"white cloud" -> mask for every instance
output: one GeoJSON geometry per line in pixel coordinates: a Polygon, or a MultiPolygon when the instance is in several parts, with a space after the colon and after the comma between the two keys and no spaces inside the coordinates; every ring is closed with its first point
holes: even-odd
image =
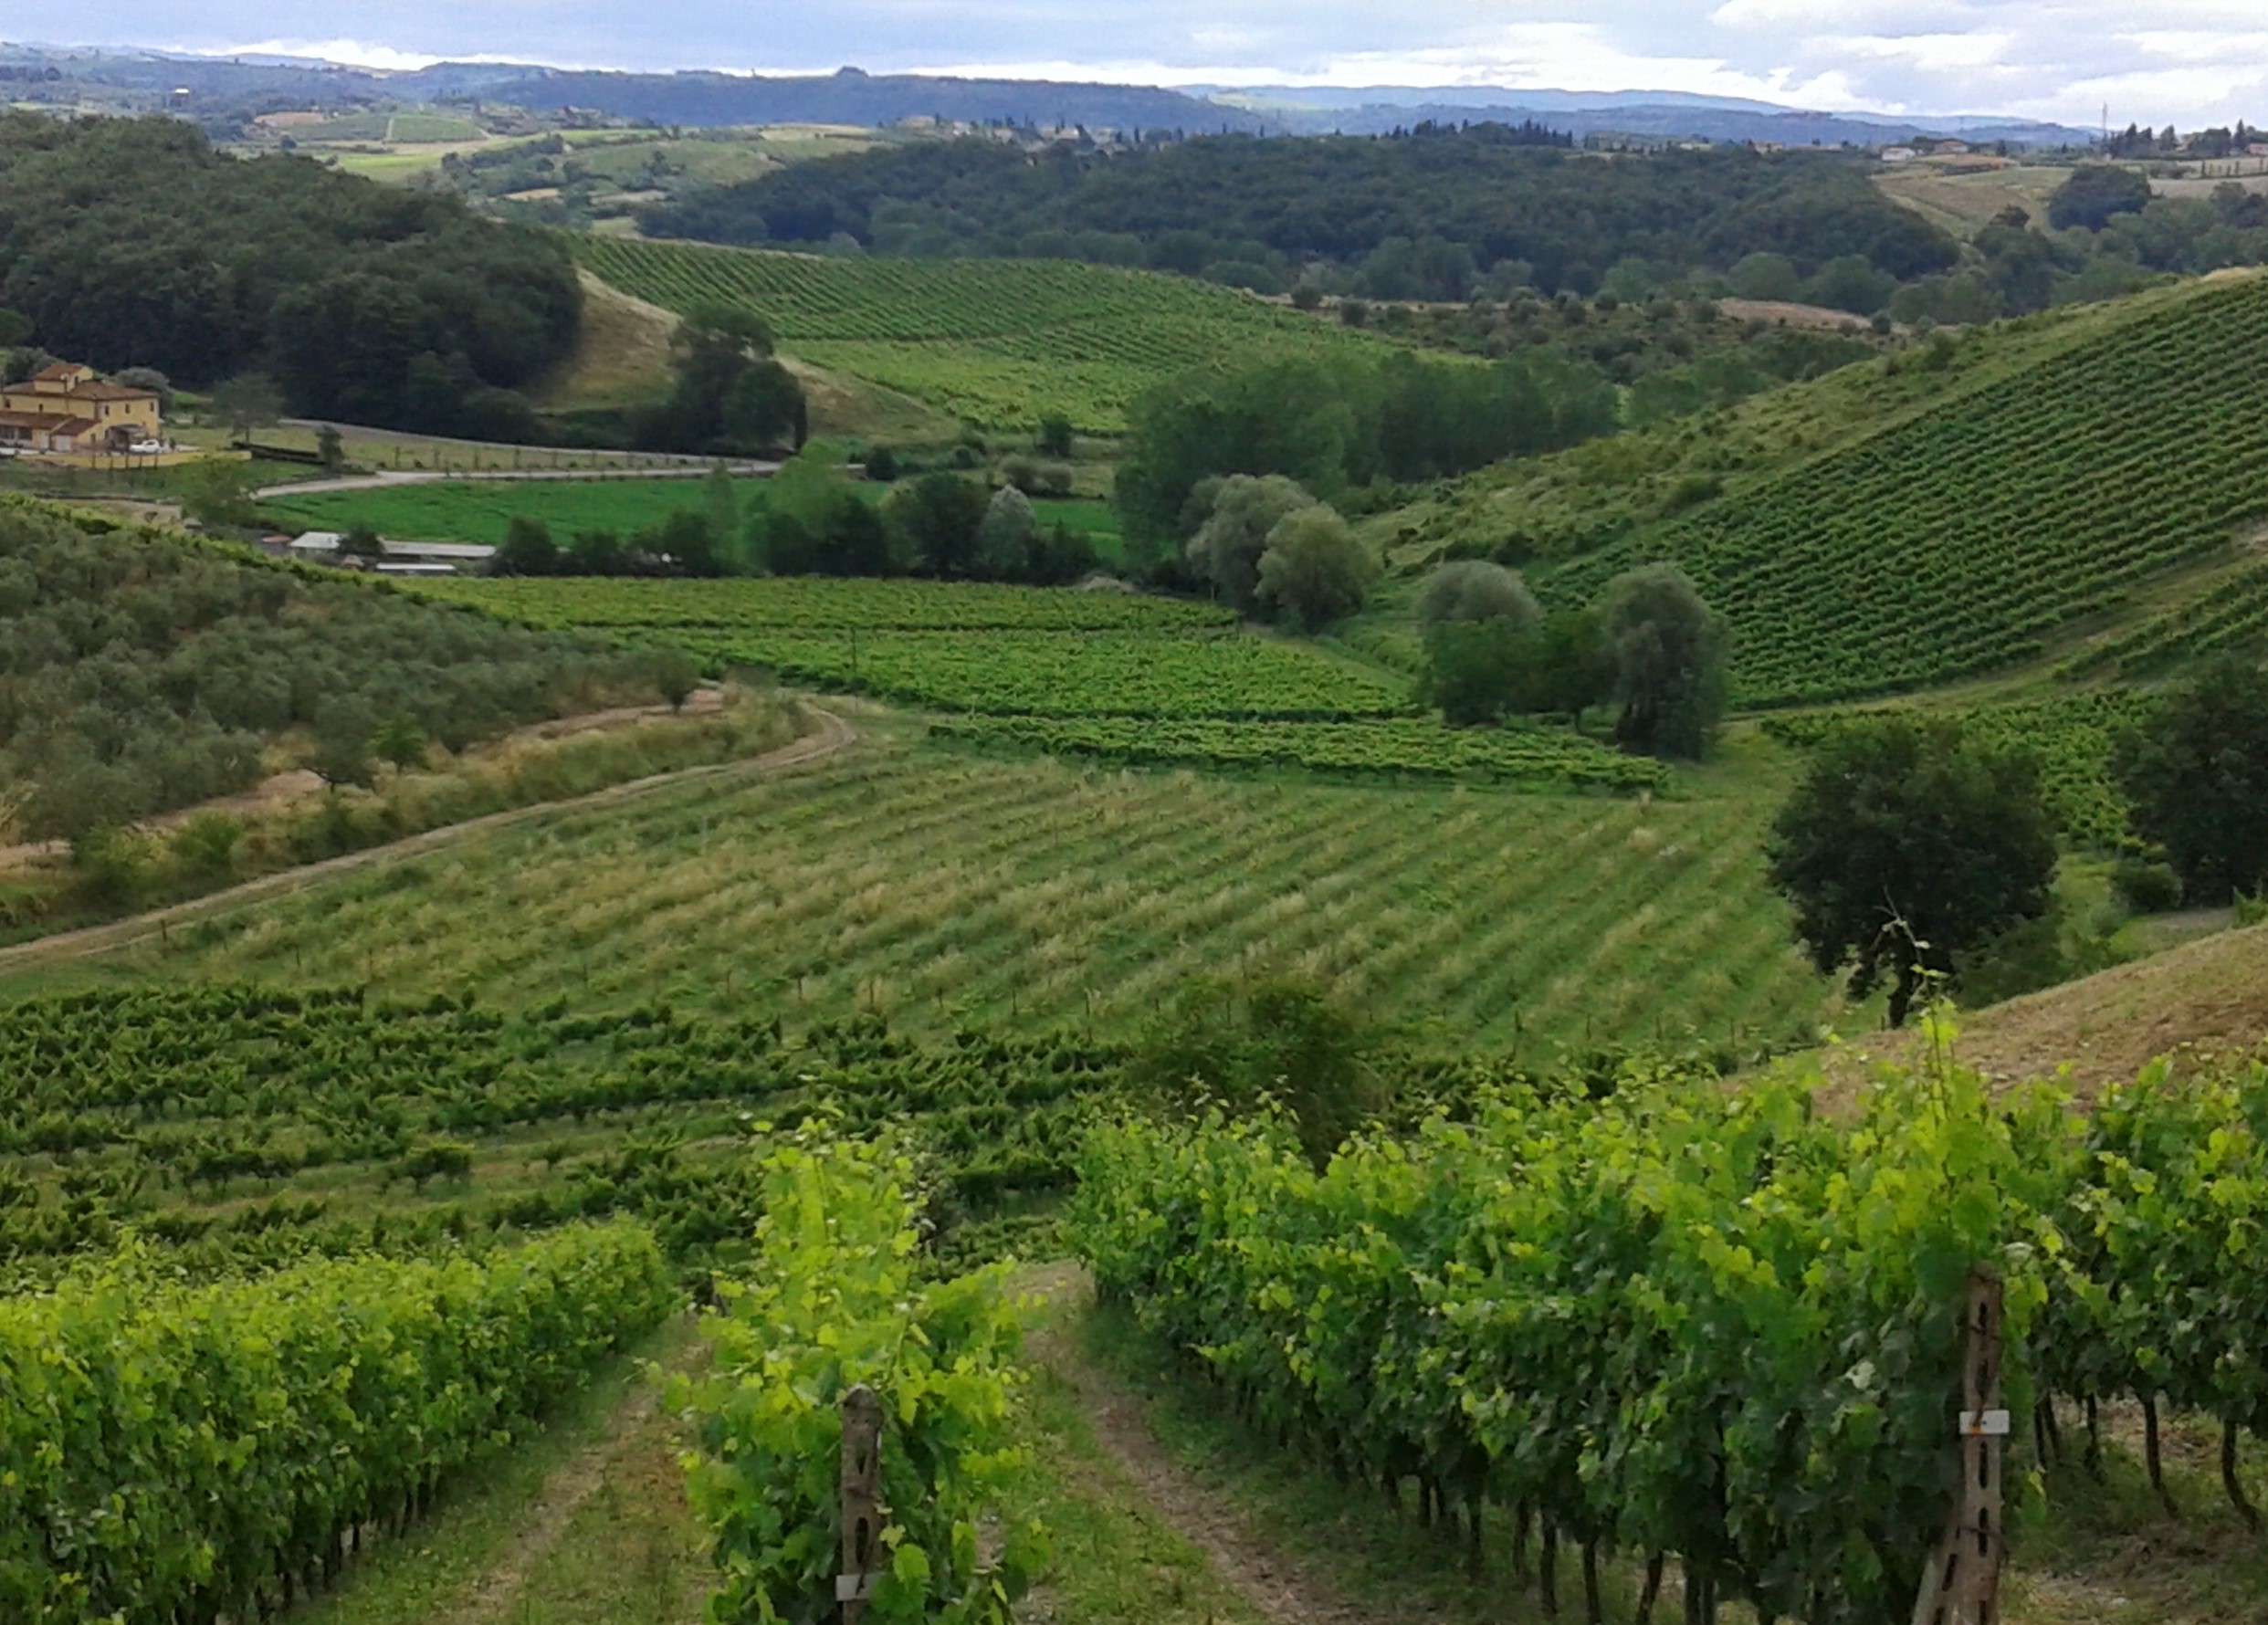
{"type": "Polygon", "coordinates": [[[1828,70],[1801,75],[1788,69],[1745,73],[1721,58],[1658,56],[1624,48],[1595,23],[1512,23],[1456,46],[1335,53],[1297,68],[1223,59],[1189,61],[959,60],[925,63],[922,70],[982,77],[1058,79],[1099,76],[1150,84],[1337,88],[1392,85],[1598,90],[1643,89],[1784,102],[1819,110],[1854,110],[1864,105],[1842,72],[1828,70]]]}
{"type": "Polygon", "coordinates": [[[391,46],[349,38],[334,38],[326,40],[275,39],[224,46],[215,54],[230,56],[256,56],[303,58],[385,71],[413,71],[435,65],[445,58],[439,56],[400,49],[391,46]]]}
{"type": "Polygon", "coordinates": [[[1419,85],[1663,90],[1759,99],[1821,110],[2018,114],[2092,125],[2107,99],[2115,119],[2196,127],[2241,116],[2268,123],[2268,0],[2158,0],[2140,13],[2126,0],[1437,0],[1423,7],[1360,0],[1147,0],[1137,7],[1097,7],[1088,0],[831,0],[823,7],[759,0],[683,0],[666,9],[611,0],[325,0],[321,39],[276,37],[273,0],[137,0],[131,10],[89,13],[82,26],[101,42],[315,56],[379,68],[409,68],[438,59],[513,60],[651,70],[689,67],[770,72],[825,71],[848,61],[876,71],[935,69],[1175,84],[1419,85]]]}
{"type": "Polygon", "coordinates": [[[1891,37],[1867,36],[1839,38],[1823,44],[1828,52],[1876,60],[1899,62],[1927,75],[1989,69],[2012,74],[2022,70],[2007,60],[2016,37],[2005,32],[1969,33],[1940,33],[1891,37]]]}

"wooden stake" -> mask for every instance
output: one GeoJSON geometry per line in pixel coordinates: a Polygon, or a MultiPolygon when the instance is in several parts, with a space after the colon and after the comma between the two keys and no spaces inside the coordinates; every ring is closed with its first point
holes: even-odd
{"type": "Polygon", "coordinates": [[[852,1387],[842,1398],[841,1496],[842,1571],[835,1588],[844,1625],[859,1625],[866,1613],[881,1526],[879,1442],[883,1415],[881,1402],[870,1388],[862,1384],[852,1387]]]}
{"type": "Polygon", "coordinates": [[[1966,1301],[1962,1410],[1958,1429],[1961,1473],[1959,1490],[1942,1540],[1925,1574],[1913,1615],[1914,1625],[1999,1625],[1998,1594],[2005,1548],[2001,1522],[2003,1448],[2011,1423],[2001,1405],[2000,1383],[2003,1292],[1998,1272],[1980,1264],[1971,1271],[1966,1301]]]}

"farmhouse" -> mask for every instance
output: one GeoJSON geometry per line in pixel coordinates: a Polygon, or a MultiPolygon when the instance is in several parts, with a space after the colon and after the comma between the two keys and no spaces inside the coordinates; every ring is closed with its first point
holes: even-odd
{"type": "Polygon", "coordinates": [[[161,432],[160,398],[154,393],[103,382],[89,367],[57,362],[21,383],[0,388],[0,446],[51,454],[128,451],[133,445],[155,440],[161,432]]]}

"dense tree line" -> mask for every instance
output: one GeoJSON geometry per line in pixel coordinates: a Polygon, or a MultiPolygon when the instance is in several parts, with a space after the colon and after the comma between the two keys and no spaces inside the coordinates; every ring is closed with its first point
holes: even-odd
{"type": "Polygon", "coordinates": [[[616,692],[651,692],[653,656],[609,653],[567,636],[530,633],[346,579],[329,580],[215,545],[142,531],[83,529],[32,505],[0,506],[0,820],[26,837],[75,836],[243,789],[265,775],[265,750],[286,734],[313,740],[318,765],[370,759],[377,737],[432,739],[454,749],[616,692]]]}
{"type": "Polygon", "coordinates": [[[580,329],[581,289],[564,249],[541,234],[478,221],[457,199],[391,189],[289,155],[241,161],[215,151],[196,130],[172,120],[56,120],[26,114],[0,118],[0,304],[29,318],[31,341],[47,352],[106,369],[154,366],[177,383],[202,386],[252,371],[273,374],[294,413],[482,437],[531,437],[532,417],[517,389],[564,357],[580,329]]]}
{"type": "Polygon", "coordinates": [[[1375,364],[1299,359],[1265,362],[1174,381],[1139,401],[1131,413],[1128,452],[1116,477],[1113,498],[1130,539],[1160,559],[1195,532],[1204,516],[1189,508],[1192,496],[1208,479],[1234,475],[1283,475],[1328,502],[1357,488],[1453,476],[1511,456],[1558,449],[1614,430],[1620,422],[1618,393],[1596,367],[1549,354],[1513,356],[1490,365],[1433,361],[1403,351],[1375,364]]]}
{"type": "Polygon", "coordinates": [[[1517,573],[1491,561],[1457,560],[1436,569],[1421,589],[1415,606],[1427,653],[1420,692],[1454,727],[1496,723],[1508,717],[1560,716],[1580,721],[1593,706],[1615,706],[1614,739],[1627,750],[1696,760],[1708,753],[1727,708],[1729,638],[1723,619],[1706,605],[1690,579],[1671,564],[1653,564],[1615,577],[1593,604],[1546,613],[1517,573]]]}
{"type": "Polygon", "coordinates": [[[2205,197],[2156,196],[2147,175],[2116,165],[2081,165],[2049,200],[2043,221],[2020,206],[2006,208],[1978,235],[1974,261],[1950,273],[1936,274],[1886,293],[1886,309],[1897,320],[1971,323],[2033,312],[2054,305],[2118,297],[2164,276],[2200,274],[2231,267],[2268,264],[2268,196],[2230,181],[2205,197]]]}
{"type": "Polygon", "coordinates": [[[580,532],[562,543],[536,519],[515,517],[489,570],[499,575],[722,577],[767,575],[907,576],[1045,585],[1069,584],[1092,572],[1099,563],[1090,538],[1060,525],[1042,526],[1026,495],[1011,483],[994,491],[963,474],[940,469],[898,481],[877,501],[816,451],[797,456],[766,484],[765,494],[742,505],[721,470],[708,481],[702,507],[675,510],[660,526],[625,537],[608,531],[580,532]]]}
{"type": "Polygon", "coordinates": [[[649,234],[740,244],[830,244],[890,255],[1013,255],[1136,264],[1275,290],[1324,267],[1339,289],[1381,299],[1463,299],[1484,283],[1590,294],[1619,262],[1725,271],[1755,252],[1784,255],[1806,278],[1837,258],[1853,258],[1896,282],[1951,268],[1959,252],[1951,237],[1878,194],[1860,163],[1836,153],[1760,155],[1741,148],[1608,158],[1522,142],[1500,126],[1480,125],[1375,138],[1204,138],[1128,152],[1081,152],[1067,145],[1036,154],[982,141],[898,146],[799,165],[655,211],[644,222],[649,234]]]}

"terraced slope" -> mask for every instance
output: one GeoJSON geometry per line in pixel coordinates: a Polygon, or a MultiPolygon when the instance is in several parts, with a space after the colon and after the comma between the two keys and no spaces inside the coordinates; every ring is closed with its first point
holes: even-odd
{"type": "Polygon", "coordinates": [[[982,426],[1028,428],[1045,414],[1061,413],[1082,429],[1108,433],[1124,428],[1124,409],[1142,390],[1165,378],[1233,356],[1246,360],[1256,352],[1375,353],[1381,342],[1234,290],[1167,275],[1065,261],[822,258],[809,256],[580,236],[571,245],[586,269],[626,294],[681,313],[707,301],[745,306],[762,314],[795,357],[909,394],[982,426]]]}
{"type": "Polygon", "coordinates": [[[2119,616],[2143,581],[2231,552],[2240,527],[2268,513],[2268,421],[2259,393],[2268,383],[2268,278],[2201,287],[2193,297],[2155,306],[2098,338],[1996,379],[1556,571],[1542,584],[1549,598],[1586,596],[1614,571],[1652,557],[1684,564],[1736,629],[1736,696],[1749,706],[1819,701],[1944,683],[2033,660],[2095,618],[2119,616]]]}

